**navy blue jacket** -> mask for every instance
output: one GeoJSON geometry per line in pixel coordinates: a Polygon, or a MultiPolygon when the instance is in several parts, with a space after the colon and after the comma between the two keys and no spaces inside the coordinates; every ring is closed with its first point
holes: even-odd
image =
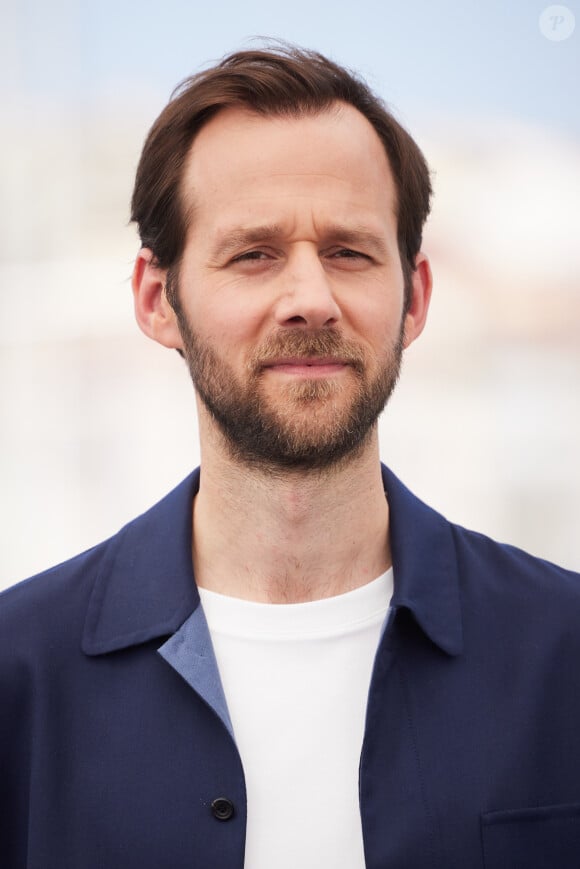
{"type": "MultiPolygon", "coordinates": [[[[191,504],[200,481],[198,471],[151,510],[128,525],[114,537],[70,561],[2,593],[0,603],[0,868],[22,869],[243,869],[246,809],[244,777],[191,567],[191,504]]],[[[360,801],[367,869],[577,869],[580,865],[580,576],[454,525],[416,499],[387,469],[382,469],[390,507],[395,586],[392,617],[378,649],[371,682],[360,768],[360,801]]],[[[324,794],[302,794],[312,813],[325,812],[324,794]]],[[[272,781],[272,800],[285,782],[272,781]]]]}

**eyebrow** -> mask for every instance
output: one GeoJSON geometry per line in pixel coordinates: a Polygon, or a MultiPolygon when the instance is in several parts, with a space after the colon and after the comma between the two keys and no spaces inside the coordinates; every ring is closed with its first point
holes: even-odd
{"type": "Polygon", "coordinates": [[[277,224],[267,224],[258,226],[243,228],[237,228],[221,233],[211,251],[212,257],[226,256],[240,248],[250,245],[264,243],[280,237],[282,234],[282,227],[277,224]]]}
{"type": "MultiPolygon", "coordinates": [[[[257,226],[242,228],[237,228],[221,233],[211,251],[212,258],[224,257],[244,247],[256,244],[263,244],[283,237],[284,233],[282,226],[278,224],[266,224],[257,226]]],[[[360,245],[372,250],[379,256],[387,256],[389,250],[382,237],[366,227],[362,226],[349,227],[338,224],[332,224],[326,226],[321,234],[322,238],[327,240],[331,239],[337,243],[357,246],[360,245]]]]}

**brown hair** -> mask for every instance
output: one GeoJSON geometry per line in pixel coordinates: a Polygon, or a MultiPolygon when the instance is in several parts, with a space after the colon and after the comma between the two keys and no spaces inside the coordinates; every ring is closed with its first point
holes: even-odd
{"type": "Polygon", "coordinates": [[[410,279],[421,244],[423,226],[430,210],[431,186],[428,167],[420,149],[403,127],[397,122],[384,103],[359,77],[318,53],[279,42],[272,48],[236,52],[225,57],[217,65],[188,78],[179,85],[147,136],[138,167],[132,199],[131,220],[137,223],[142,245],[151,249],[160,268],[175,270],[178,265],[184,248],[188,226],[180,195],[180,184],[186,159],[196,134],[221,108],[243,106],[263,116],[295,116],[320,113],[339,100],[350,104],[362,113],[372,125],[383,143],[394,178],[397,196],[398,243],[405,279],[408,304],[410,279]]]}

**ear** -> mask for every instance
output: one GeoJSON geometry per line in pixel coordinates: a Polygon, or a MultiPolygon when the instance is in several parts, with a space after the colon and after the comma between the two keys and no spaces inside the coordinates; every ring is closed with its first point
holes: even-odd
{"type": "Polygon", "coordinates": [[[152,251],[147,248],[142,248],[137,255],[132,276],[132,286],[134,298],[134,309],[137,322],[144,334],[168,348],[182,349],[182,342],[175,314],[168,301],[165,288],[167,276],[167,271],[157,266],[152,251]]]}
{"type": "Polygon", "coordinates": [[[432,291],[432,275],[429,261],[426,255],[421,252],[417,256],[415,270],[412,275],[412,297],[408,312],[405,317],[404,330],[404,346],[405,350],[421,333],[425,325],[432,291]]]}

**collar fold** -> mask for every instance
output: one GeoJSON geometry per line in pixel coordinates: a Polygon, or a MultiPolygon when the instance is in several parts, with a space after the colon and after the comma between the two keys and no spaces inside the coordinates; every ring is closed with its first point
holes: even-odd
{"type": "Polygon", "coordinates": [[[382,465],[383,482],[390,509],[390,538],[394,572],[394,591],[392,609],[407,608],[426,635],[440,648],[452,657],[463,652],[463,637],[457,557],[451,524],[441,515],[426,505],[408,490],[386,466],[382,465]]]}
{"type": "MultiPolygon", "coordinates": [[[[87,655],[101,655],[175,633],[198,606],[199,598],[193,574],[191,548],[193,499],[199,490],[200,472],[199,468],[153,508],[130,523],[105,545],[104,554],[95,582],[87,611],[82,648],[87,655]]],[[[440,515],[416,498],[386,467],[382,466],[383,481],[390,508],[390,533],[395,585],[392,607],[409,609],[418,624],[434,643],[449,655],[459,655],[463,647],[457,563],[451,525],[440,515]]]]}
{"type": "Polygon", "coordinates": [[[99,655],[136,645],[161,636],[174,634],[200,602],[193,574],[191,547],[192,537],[192,502],[199,488],[200,473],[198,469],[154,507],[125,526],[108,544],[95,581],[86,616],[82,648],[87,655],[99,655]]]}

